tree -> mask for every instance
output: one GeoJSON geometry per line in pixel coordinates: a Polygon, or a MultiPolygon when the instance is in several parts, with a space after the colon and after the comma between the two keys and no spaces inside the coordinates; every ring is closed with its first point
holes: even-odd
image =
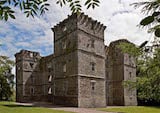
{"type": "MultiPolygon", "coordinates": [[[[156,103],[160,103],[160,59],[160,48],[155,49],[152,53],[154,55],[148,55],[146,54],[148,49],[144,49],[146,48],[147,41],[146,41],[139,46],[136,46],[132,44],[125,43],[121,43],[119,46],[125,54],[126,53],[127,53],[135,57],[136,57],[137,69],[137,79],[136,84],[132,82],[128,81],[124,83],[127,87],[129,85],[136,86],[137,90],[137,94],[138,100],[144,103],[149,103],[149,102],[153,104],[154,102],[156,103]]],[[[151,49],[153,47],[152,45],[151,49]]]]}
{"type": "MultiPolygon", "coordinates": [[[[0,19],[3,20],[7,21],[10,18],[14,19],[16,18],[15,15],[15,9],[14,11],[13,7],[17,7],[23,12],[26,14],[26,17],[32,16],[33,17],[37,15],[43,15],[45,12],[49,10],[48,7],[50,5],[48,1],[49,0],[1,0],[0,3],[0,19]]],[[[58,4],[62,7],[62,6],[67,5],[69,6],[71,11],[73,12],[71,13],[77,13],[81,11],[81,9],[82,11],[81,6],[82,8],[81,3],[83,1],[79,0],[56,0],[55,2],[58,4]]],[[[87,8],[87,9],[91,7],[94,9],[97,5],[98,7],[100,2],[99,0],[85,0],[85,2],[84,6],[88,7],[87,8]]]]}
{"type": "Polygon", "coordinates": [[[11,70],[14,65],[14,63],[11,59],[10,61],[9,58],[5,56],[0,56],[0,100],[9,100],[12,94],[12,92],[14,85],[14,76],[15,75],[11,74],[11,70]]]}
{"type": "Polygon", "coordinates": [[[136,3],[132,4],[137,8],[142,7],[142,10],[141,11],[147,15],[146,17],[141,20],[140,25],[146,27],[144,26],[148,26],[149,28],[148,32],[154,32],[155,36],[160,37],[160,0],[151,0],[149,1],[136,3]]]}
{"type": "Polygon", "coordinates": [[[153,57],[148,57],[147,60],[143,61],[143,63],[142,63],[140,68],[139,66],[139,71],[137,81],[138,98],[141,100],[144,100],[150,102],[155,102],[160,103],[160,59],[159,61],[160,57],[160,50],[159,48],[155,50],[154,55],[153,57]]]}

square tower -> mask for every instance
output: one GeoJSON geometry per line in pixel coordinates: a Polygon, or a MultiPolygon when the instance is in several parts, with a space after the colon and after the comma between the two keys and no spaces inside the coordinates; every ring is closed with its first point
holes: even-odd
{"type": "Polygon", "coordinates": [[[109,47],[107,48],[106,69],[106,83],[107,101],[107,105],[117,106],[118,105],[125,105],[123,106],[130,105],[137,105],[137,99],[136,92],[136,88],[133,88],[133,86],[129,87],[124,85],[124,82],[127,81],[136,82],[136,67],[135,58],[132,56],[126,53],[123,53],[120,47],[117,47],[122,43],[130,43],[129,41],[124,39],[121,39],[110,43],[109,47]]]}
{"type": "Polygon", "coordinates": [[[38,84],[42,81],[37,79],[40,74],[40,70],[38,64],[39,66],[39,61],[41,58],[39,53],[38,52],[34,52],[25,50],[21,50],[19,53],[15,54],[16,60],[16,101],[19,102],[29,102],[35,100],[33,99],[37,99],[34,97],[38,97],[37,94],[38,96],[41,92],[41,86],[38,84]]]}
{"type": "Polygon", "coordinates": [[[104,35],[104,31],[106,27],[102,24],[85,15],[82,13],[78,14],[73,14],[63,21],[61,22],[52,29],[54,32],[54,65],[55,69],[54,88],[54,104],[64,104],[69,106],[88,107],[102,107],[106,106],[105,89],[105,58],[104,35]]]}

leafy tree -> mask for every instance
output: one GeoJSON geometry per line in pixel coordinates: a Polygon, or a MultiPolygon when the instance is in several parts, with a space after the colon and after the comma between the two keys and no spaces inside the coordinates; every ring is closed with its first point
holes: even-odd
{"type": "Polygon", "coordinates": [[[14,76],[15,75],[11,74],[11,70],[14,64],[15,63],[11,60],[9,60],[9,58],[5,56],[0,56],[0,100],[9,100],[12,94],[12,92],[14,85],[14,76]]]}
{"type": "Polygon", "coordinates": [[[129,43],[123,42],[119,44],[118,47],[121,48],[121,49],[123,53],[127,53],[137,58],[138,58],[138,55],[139,57],[142,53],[142,49],[134,44],[133,43],[129,43]]]}
{"type": "MultiPolygon", "coordinates": [[[[50,4],[48,1],[49,0],[0,0],[0,19],[3,20],[7,21],[9,17],[10,18],[14,19],[16,18],[15,15],[15,9],[14,11],[13,7],[17,7],[18,8],[27,15],[25,16],[27,17],[31,16],[33,17],[37,15],[42,15],[47,11],[49,10],[48,7],[50,4]]],[[[69,6],[71,11],[73,12],[71,13],[77,13],[81,11],[82,9],[81,10],[82,5],[81,0],[56,0],[55,2],[61,6],[61,7],[65,5],[67,5],[69,6]]],[[[91,7],[94,9],[97,5],[98,7],[100,2],[99,0],[85,0],[85,2],[84,6],[88,7],[87,8],[87,9],[91,7]]]]}
{"type": "Polygon", "coordinates": [[[154,32],[155,36],[160,37],[160,0],[150,0],[150,1],[135,3],[134,4],[135,7],[137,8],[142,7],[142,10],[141,11],[147,15],[145,18],[141,20],[140,25],[146,27],[144,26],[148,26],[149,28],[148,32],[154,32]]]}
{"type": "Polygon", "coordinates": [[[125,43],[121,43],[119,46],[125,54],[126,53],[127,53],[131,55],[136,57],[137,63],[137,79],[136,84],[130,81],[128,81],[124,83],[126,86],[131,85],[134,87],[135,85],[137,88],[137,94],[138,100],[140,100],[146,102],[155,102],[160,103],[160,59],[160,48],[155,49],[152,54],[154,55],[150,56],[145,53],[148,52],[145,48],[146,48],[145,45],[147,44],[146,40],[145,42],[140,45],[141,46],[136,46],[132,44],[125,43]]]}
{"type": "Polygon", "coordinates": [[[154,53],[154,56],[153,57],[149,57],[143,61],[143,64],[142,62],[139,68],[139,72],[137,76],[138,76],[137,79],[137,86],[138,94],[138,98],[142,100],[153,101],[160,102],[160,59],[159,61],[160,57],[160,49],[156,49],[154,53]]]}

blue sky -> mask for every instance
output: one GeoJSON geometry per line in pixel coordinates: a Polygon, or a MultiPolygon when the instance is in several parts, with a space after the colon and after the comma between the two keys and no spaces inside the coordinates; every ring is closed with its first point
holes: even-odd
{"type": "MultiPolygon", "coordinates": [[[[2,45],[0,48],[0,55],[6,55],[14,59],[14,54],[18,52],[22,49],[37,51],[43,56],[53,53],[53,34],[51,30],[51,26],[52,27],[64,19],[68,17],[66,16],[71,13],[70,12],[68,7],[63,7],[62,9],[59,5],[55,4],[55,0],[50,0],[51,5],[48,12],[43,16],[41,17],[30,18],[26,18],[24,14],[18,9],[14,9],[16,10],[16,19],[14,20],[10,20],[6,22],[2,21],[0,21],[0,42],[2,45]]],[[[97,8],[93,10],[86,10],[84,7],[83,10],[84,12],[94,19],[99,21],[103,23],[103,24],[107,26],[107,28],[105,32],[105,44],[107,45],[112,41],[122,38],[126,38],[131,41],[137,44],[139,44],[145,40],[151,40],[152,36],[152,35],[147,34],[147,30],[137,27],[139,21],[145,16],[140,13],[140,10],[132,8],[134,7],[129,5],[130,4],[141,0],[100,0],[101,2],[100,7],[97,8]]]]}

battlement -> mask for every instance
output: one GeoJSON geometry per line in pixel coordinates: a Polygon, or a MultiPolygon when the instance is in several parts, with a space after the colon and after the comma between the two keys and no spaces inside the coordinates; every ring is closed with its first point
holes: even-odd
{"type": "Polygon", "coordinates": [[[98,33],[99,34],[103,34],[103,33],[106,28],[106,26],[105,26],[101,23],[93,19],[87,15],[83,14],[85,13],[81,13],[77,16],[78,22],[77,20],[78,24],[78,28],[79,28],[86,31],[91,33],[95,35],[98,33]]]}
{"type": "Polygon", "coordinates": [[[39,52],[35,52],[26,50],[21,50],[20,52],[15,54],[16,59],[25,58],[30,59],[34,59],[37,58],[35,59],[40,58],[40,53],[39,52]]]}
{"type": "Polygon", "coordinates": [[[95,36],[100,38],[104,38],[104,31],[106,28],[106,26],[105,26],[101,23],[93,19],[87,15],[86,15],[83,13],[78,13],[80,14],[75,13],[73,14],[68,16],[68,18],[67,18],[58,24],[53,27],[52,29],[54,32],[56,37],[54,38],[62,37],[66,35],[66,34],[71,32],[77,29],[88,33],[95,36]]]}

